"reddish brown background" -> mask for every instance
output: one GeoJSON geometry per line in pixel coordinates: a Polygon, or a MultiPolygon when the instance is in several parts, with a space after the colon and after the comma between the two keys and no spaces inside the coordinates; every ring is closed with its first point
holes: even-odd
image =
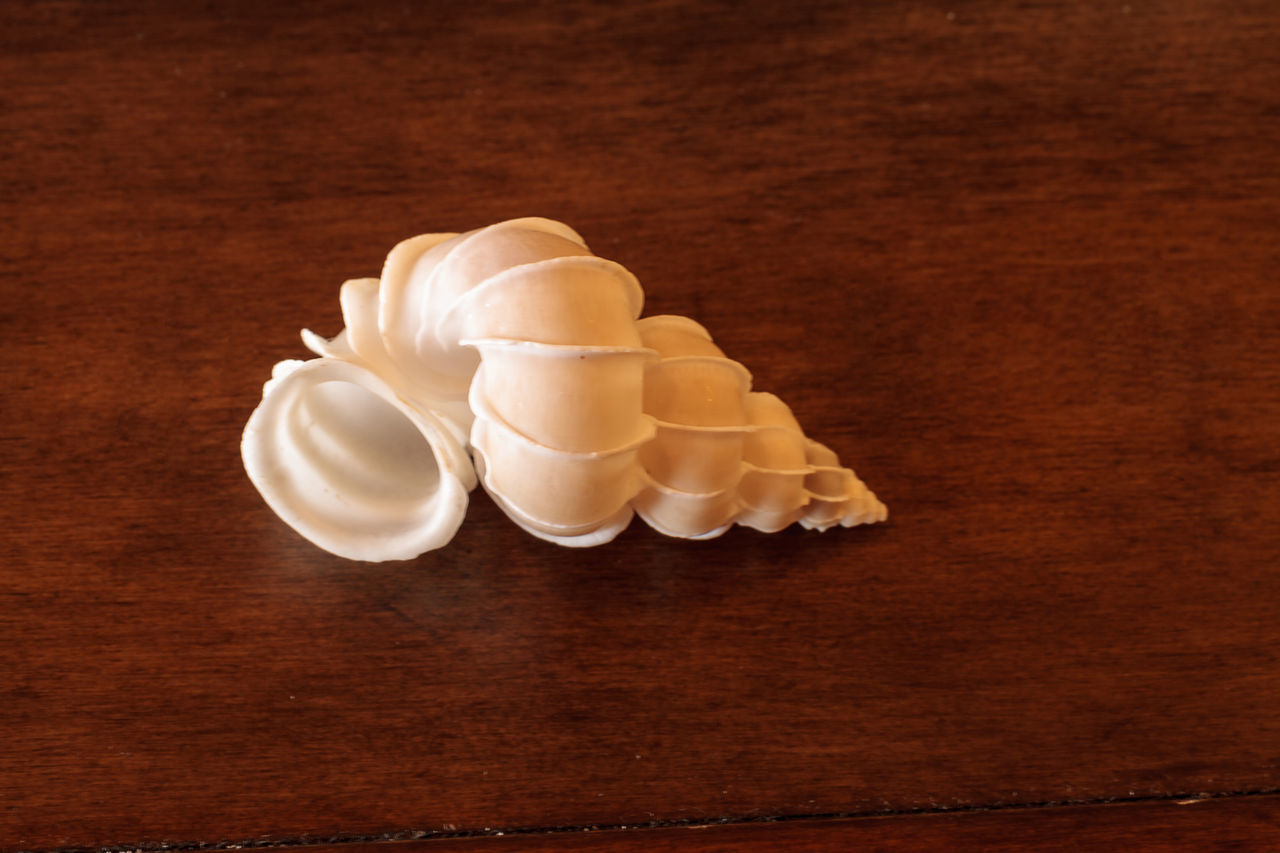
{"type": "Polygon", "coordinates": [[[830,849],[859,843],[884,849],[1266,848],[1280,839],[1280,448],[1280,8],[1268,2],[886,2],[327,4],[61,2],[0,5],[0,374],[4,414],[0,434],[0,851],[234,843],[329,844],[364,853],[383,839],[420,839],[421,849],[830,849]],[[408,563],[357,565],[319,552],[273,517],[239,469],[238,436],[274,360],[304,356],[296,330],[338,331],[337,285],[376,272],[392,244],[418,232],[466,229],[520,214],[561,218],[642,279],[650,312],[691,314],[887,500],[889,524],[827,533],[734,531],[712,544],[669,541],[637,524],[608,547],[563,551],[522,534],[481,493],[451,546],[408,563]]]}

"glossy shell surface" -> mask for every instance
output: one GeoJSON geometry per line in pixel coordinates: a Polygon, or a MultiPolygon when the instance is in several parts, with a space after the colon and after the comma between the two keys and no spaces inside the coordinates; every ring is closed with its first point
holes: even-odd
{"type": "Polygon", "coordinates": [[[348,281],[340,295],[346,329],[331,341],[304,330],[303,339],[319,358],[280,363],[245,431],[242,453],[248,474],[273,509],[302,535],[335,554],[361,560],[407,559],[447,543],[463,519],[469,489],[479,482],[513,521],[535,536],[567,546],[591,546],[610,541],[638,514],[655,529],[670,536],[699,539],[717,536],[736,523],[771,533],[794,523],[818,530],[885,520],[888,511],[832,451],[805,436],[785,402],[771,394],[754,391],[747,368],[725,356],[705,328],[689,318],[663,315],[640,319],[644,292],[623,266],[593,255],[577,232],[549,219],[516,219],[468,233],[423,235],[403,242],[390,252],[381,278],[348,281]]]}

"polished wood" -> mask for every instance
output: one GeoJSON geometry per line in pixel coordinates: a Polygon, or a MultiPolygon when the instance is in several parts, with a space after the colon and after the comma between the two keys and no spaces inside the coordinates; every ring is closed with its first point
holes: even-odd
{"type": "Polygon", "coordinates": [[[481,837],[414,839],[402,837],[394,844],[360,841],[297,848],[305,853],[479,853],[510,851],[597,851],[661,853],[704,853],[757,849],[804,853],[849,849],[884,851],[944,851],[987,853],[1028,850],[1044,851],[1123,850],[1127,853],[1204,853],[1275,848],[1280,842],[1280,826],[1275,822],[1276,797],[1234,797],[1225,799],[1001,810],[974,813],[802,820],[651,828],[578,828],[532,834],[494,832],[481,837]]]}
{"type": "Polygon", "coordinates": [[[1280,784],[1280,49],[1280,9],[1269,3],[837,2],[467,4],[327,3],[308,5],[58,2],[0,4],[0,257],[3,261],[0,458],[0,850],[398,837],[788,818],[726,831],[729,842],[805,849],[869,831],[900,849],[928,848],[938,809],[1017,810],[990,825],[1069,826],[1067,805],[1214,795],[1214,804],[1109,813],[1100,830],[1130,840],[1123,815],[1179,815],[1196,839],[1237,818],[1240,844],[1267,840],[1280,784]],[[240,470],[238,436],[274,361],[305,356],[296,330],[338,331],[338,284],[376,272],[398,239],[532,214],[563,219],[642,280],[650,312],[693,315],[888,502],[888,524],[826,533],[735,531],[706,544],[667,540],[636,523],[610,546],[568,551],[527,537],[479,493],[449,547],[406,563],[356,564],[320,552],[274,518],[240,470]],[[806,824],[806,819],[920,813],[885,823],[806,824]]]}

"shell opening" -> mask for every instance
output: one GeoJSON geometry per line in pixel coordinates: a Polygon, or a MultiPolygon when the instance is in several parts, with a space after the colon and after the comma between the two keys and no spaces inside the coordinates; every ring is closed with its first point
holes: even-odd
{"type": "Polygon", "coordinates": [[[408,559],[449,542],[465,515],[468,485],[455,473],[463,464],[470,472],[470,462],[440,421],[407,405],[371,372],[355,364],[322,358],[307,362],[272,382],[246,428],[242,448],[246,468],[259,491],[277,513],[307,539],[339,556],[370,561],[408,559]]]}
{"type": "Polygon", "coordinates": [[[349,382],[327,381],[312,386],[301,398],[294,412],[294,427],[301,431],[312,448],[310,462],[319,469],[328,469],[332,479],[360,489],[362,499],[392,502],[405,501],[416,503],[430,500],[439,488],[440,470],[430,445],[422,434],[402,412],[366,388],[349,382]]]}

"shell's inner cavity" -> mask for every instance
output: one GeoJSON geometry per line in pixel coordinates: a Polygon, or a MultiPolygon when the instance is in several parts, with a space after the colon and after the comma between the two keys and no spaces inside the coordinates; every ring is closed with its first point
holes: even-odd
{"type": "Polygon", "coordinates": [[[347,495],[357,491],[362,502],[381,504],[429,502],[439,487],[440,471],[434,452],[424,435],[403,413],[371,391],[353,383],[341,381],[325,381],[312,386],[306,391],[295,410],[291,431],[312,466],[323,471],[322,480],[343,484],[347,495]]]}

